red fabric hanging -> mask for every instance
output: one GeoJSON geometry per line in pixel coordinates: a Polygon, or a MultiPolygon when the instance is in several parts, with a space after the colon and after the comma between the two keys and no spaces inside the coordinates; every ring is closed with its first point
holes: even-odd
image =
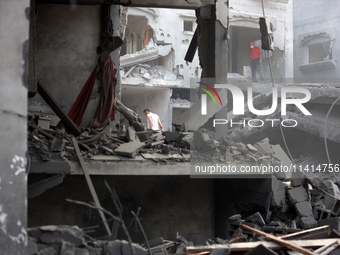
{"type": "Polygon", "coordinates": [[[78,96],[75,102],[70,110],[68,114],[69,116],[74,122],[77,126],[80,126],[84,117],[85,112],[92,94],[94,85],[95,83],[97,72],[97,65],[94,70],[92,72],[78,96]]]}
{"type": "Polygon", "coordinates": [[[115,66],[111,58],[109,58],[104,65],[102,72],[103,72],[103,76],[102,87],[100,95],[100,100],[97,107],[95,114],[91,122],[89,123],[88,128],[98,132],[104,129],[108,124],[110,119],[114,121],[115,115],[115,107],[114,103],[115,95],[116,79],[114,75],[114,68],[115,66]]]}

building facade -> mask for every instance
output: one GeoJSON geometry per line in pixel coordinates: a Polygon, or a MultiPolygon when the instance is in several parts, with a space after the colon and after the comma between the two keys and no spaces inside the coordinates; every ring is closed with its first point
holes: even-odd
{"type": "Polygon", "coordinates": [[[294,77],[296,82],[334,82],[340,78],[339,68],[337,65],[337,60],[340,56],[340,49],[336,43],[336,38],[339,33],[340,15],[339,16],[340,4],[338,1],[332,1],[331,4],[326,0],[312,2],[303,0],[301,1],[294,1],[294,77]]]}

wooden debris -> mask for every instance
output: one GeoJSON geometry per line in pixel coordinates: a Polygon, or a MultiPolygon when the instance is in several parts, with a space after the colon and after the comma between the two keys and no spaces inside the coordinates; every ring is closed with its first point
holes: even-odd
{"type": "Polygon", "coordinates": [[[278,237],[278,238],[286,240],[299,240],[314,239],[329,238],[330,236],[330,226],[328,225],[324,226],[323,226],[298,232],[278,237]]]}
{"type": "MultiPolygon", "coordinates": [[[[231,253],[236,252],[246,252],[252,250],[260,244],[264,245],[264,246],[273,250],[287,250],[286,246],[276,243],[272,241],[259,241],[257,242],[243,242],[228,244],[219,245],[199,246],[188,246],[186,249],[189,254],[204,252],[209,252],[209,254],[215,249],[230,247],[231,253]]],[[[292,240],[288,242],[295,246],[305,249],[316,249],[330,244],[334,242],[339,242],[340,239],[336,238],[336,239],[329,238],[329,239],[305,240],[292,240]]],[[[310,255],[311,254],[316,255],[315,253],[308,251],[310,255]]]]}
{"type": "Polygon", "coordinates": [[[244,228],[267,238],[271,240],[288,248],[301,253],[305,255],[315,255],[317,254],[306,249],[292,243],[288,241],[284,240],[272,235],[261,231],[253,228],[241,223],[240,226],[244,228]]]}

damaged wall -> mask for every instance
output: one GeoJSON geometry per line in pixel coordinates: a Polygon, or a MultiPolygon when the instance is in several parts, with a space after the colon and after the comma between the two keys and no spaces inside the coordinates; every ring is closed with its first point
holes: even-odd
{"type": "Polygon", "coordinates": [[[122,100],[123,104],[137,112],[140,116],[144,116],[142,112],[143,108],[149,108],[160,116],[164,124],[165,130],[172,130],[171,124],[173,117],[173,112],[170,106],[171,88],[174,87],[179,88],[190,87],[190,78],[199,77],[201,70],[197,53],[192,63],[186,62],[184,58],[196,28],[196,21],[195,11],[191,10],[140,8],[128,8],[128,19],[126,44],[123,48],[123,52],[133,52],[133,54],[124,54],[121,59],[129,64],[121,66],[122,100]],[[135,52],[138,42],[137,37],[144,42],[147,33],[146,31],[152,29],[153,43],[148,44],[143,50],[135,52]],[[158,56],[151,53],[158,50],[158,56]]]}
{"type": "MultiPolygon", "coordinates": [[[[272,18],[276,28],[274,35],[274,41],[275,51],[281,51],[282,55],[275,56],[270,60],[274,62],[274,69],[277,69],[277,75],[273,78],[293,78],[293,39],[292,6],[292,1],[286,1],[286,3],[280,3],[268,0],[269,1],[264,1],[265,14],[267,18],[272,18]]],[[[234,59],[229,61],[237,61],[235,62],[239,65],[246,66],[250,66],[249,49],[250,40],[261,40],[261,35],[259,29],[259,18],[263,16],[261,1],[241,0],[229,1],[230,10],[229,14],[230,16],[230,25],[234,30],[236,28],[244,31],[244,35],[241,34],[237,37],[241,37],[239,43],[243,42],[243,40],[247,40],[246,44],[240,48],[240,46],[237,47],[237,53],[234,52],[235,45],[230,49],[234,59]],[[257,37],[252,31],[250,36],[249,31],[257,30],[257,37]],[[246,58],[245,54],[248,56],[248,62],[246,58]],[[241,63],[237,63],[239,61],[241,61],[241,63]]],[[[265,77],[270,77],[270,74],[265,70],[265,77]]],[[[263,63],[262,66],[265,67],[266,63],[263,63]]],[[[242,69],[237,72],[242,73],[242,69]]]]}
{"type": "Polygon", "coordinates": [[[142,111],[147,108],[153,112],[159,115],[165,131],[169,130],[171,127],[171,117],[172,117],[170,105],[171,89],[167,88],[154,88],[125,86],[124,85],[122,93],[123,95],[122,99],[122,103],[137,113],[141,118],[145,127],[147,127],[146,117],[142,111]]]}
{"type": "MultiPolygon", "coordinates": [[[[100,42],[100,6],[64,5],[36,4],[36,71],[37,77],[56,100],[64,111],[67,113],[96,65],[98,60],[96,49],[100,42]]],[[[97,102],[92,99],[89,104],[88,111],[85,116],[84,122],[88,122],[93,116],[97,102]]],[[[45,104],[43,100],[37,94],[31,101],[45,104]]],[[[32,103],[33,106],[37,105],[38,109],[41,110],[41,105],[32,103]]],[[[43,111],[50,110],[46,107],[43,111]]],[[[97,91],[95,87],[94,94],[97,91]]],[[[32,110],[38,110],[33,107],[32,110]]]]}
{"type": "Polygon", "coordinates": [[[339,68],[337,65],[336,61],[340,56],[340,50],[337,46],[336,39],[339,33],[340,15],[339,17],[340,3],[334,0],[331,4],[326,1],[318,1],[312,2],[303,0],[301,1],[294,1],[294,77],[297,82],[335,82],[340,76],[339,68]]]}
{"type": "MultiPolygon", "coordinates": [[[[213,180],[199,179],[194,180],[187,177],[176,176],[172,177],[150,176],[91,176],[102,206],[112,212],[116,214],[112,201],[104,184],[105,179],[110,186],[115,187],[124,209],[124,220],[128,226],[132,218],[131,210],[136,212],[138,207],[141,207],[140,219],[148,239],[159,237],[174,241],[177,232],[186,239],[202,245],[207,238],[212,238],[214,229],[213,180]]],[[[60,185],[29,201],[28,216],[28,227],[53,224],[62,224],[77,225],[82,228],[97,225],[100,221],[97,212],[86,207],[66,202],[66,198],[87,202],[92,200],[87,186],[83,176],[68,176],[60,185]]],[[[143,235],[133,227],[128,230],[134,242],[144,242],[143,235]]],[[[124,234],[120,231],[117,237],[125,239],[124,234]]],[[[98,231],[95,235],[105,235],[105,232],[98,231]]]]}
{"type": "Polygon", "coordinates": [[[145,38],[145,30],[151,28],[153,31],[154,42],[158,45],[171,45],[173,49],[171,58],[170,59],[171,63],[168,67],[173,71],[179,80],[184,80],[183,86],[189,86],[189,79],[192,77],[199,77],[200,72],[200,68],[197,56],[197,54],[192,63],[187,62],[183,59],[185,55],[196,27],[196,21],[195,12],[191,10],[163,9],[165,8],[156,9],[150,8],[128,8],[128,14],[131,15],[130,20],[133,24],[128,23],[129,30],[134,33],[134,36],[141,36],[142,39],[145,38]],[[141,24],[136,24],[136,19],[138,22],[138,17],[146,17],[139,19],[141,24]],[[145,23],[145,18],[147,19],[146,24],[145,23]],[[140,26],[143,24],[144,28],[140,26]]]}
{"type": "Polygon", "coordinates": [[[28,57],[29,11],[30,1],[0,1],[0,32],[2,35],[0,46],[0,85],[0,114],[1,118],[0,127],[0,143],[2,147],[0,158],[1,167],[0,184],[0,242],[1,250],[7,254],[26,254],[27,237],[26,230],[26,207],[27,203],[26,194],[26,153],[27,147],[26,143],[27,137],[26,123],[27,109],[27,73],[28,57]]]}

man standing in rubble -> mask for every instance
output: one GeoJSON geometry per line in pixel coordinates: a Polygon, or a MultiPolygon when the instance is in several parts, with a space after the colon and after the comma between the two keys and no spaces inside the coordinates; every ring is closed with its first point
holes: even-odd
{"type": "Polygon", "coordinates": [[[263,80],[262,71],[261,72],[262,57],[262,53],[259,47],[255,46],[254,42],[250,42],[250,50],[251,62],[252,78],[254,82],[257,82],[256,78],[256,74],[257,72],[261,80],[263,80]]]}
{"type": "Polygon", "coordinates": [[[152,113],[149,109],[145,109],[143,112],[147,117],[148,128],[152,129],[152,130],[164,132],[163,126],[158,115],[154,113],[152,113]]]}

